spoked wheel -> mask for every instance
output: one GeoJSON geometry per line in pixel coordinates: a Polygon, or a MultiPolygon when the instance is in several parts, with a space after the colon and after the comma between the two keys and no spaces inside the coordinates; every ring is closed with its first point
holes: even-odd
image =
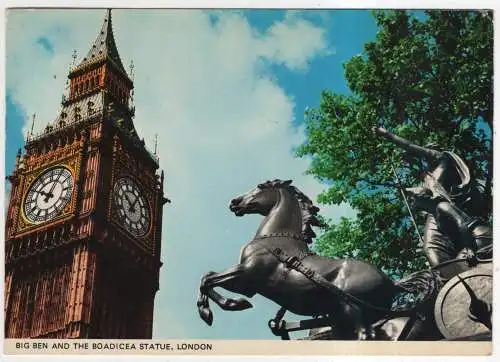
{"type": "Polygon", "coordinates": [[[442,335],[448,340],[467,339],[474,340],[475,336],[480,340],[491,340],[492,293],[493,281],[493,277],[491,264],[484,264],[469,270],[461,273],[450,279],[443,287],[439,293],[435,305],[434,312],[436,323],[442,335]]]}

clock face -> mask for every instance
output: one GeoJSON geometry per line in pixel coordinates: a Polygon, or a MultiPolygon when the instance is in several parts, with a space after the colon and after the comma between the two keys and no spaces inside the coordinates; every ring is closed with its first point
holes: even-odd
{"type": "Polygon", "coordinates": [[[150,215],[149,206],[147,200],[135,182],[131,178],[125,177],[118,180],[114,186],[113,195],[114,202],[117,212],[119,221],[125,229],[135,236],[139,237],[144,235],[149,231],[150,225],[150,215]]]}
{"type": "Polygon", "coordinates": [[[52,219],[59,215],[70,200],[72,195],[74,184],[71,172],[66,167],[55,167],[44,172],[30,185],[24,201],[24,214],[29,221],[35,223],[42,223],[52,219]]]}

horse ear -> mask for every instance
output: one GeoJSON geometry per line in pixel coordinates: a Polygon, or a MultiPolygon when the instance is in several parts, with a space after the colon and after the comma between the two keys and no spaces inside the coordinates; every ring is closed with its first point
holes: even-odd
{"type": "Polygon", "coordinates": [[[283,185],[287,186],[291,184],[293,181],[294,180],[285,180],[287,181],[283,181],[283,185]]]}

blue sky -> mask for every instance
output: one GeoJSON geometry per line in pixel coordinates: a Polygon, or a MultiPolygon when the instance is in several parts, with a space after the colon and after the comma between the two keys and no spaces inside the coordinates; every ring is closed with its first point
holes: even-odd
{"type": "MultiPolygon", "coordinates": [[[[135,125],[139,134],[151,148],[155,133],[159,134],[160,165],[166,174],[166,194],[172,201],[164,210],[160,290],[155,298],[154,338],[255,339],[274,339],[266,325],[278,308],[275,304],[260,297],[251,298],[254,308],[240,312],[223,312],[213,302],[214,324],[209,328],[199,318],[196,308],[197,287],[202,274],[210,270],[222,271],[237,261],[240,249],[253,235],[261,220],[260,216],[235,217],[226,207],[231,198],[268,179],[289,178],[312,199],[325,187],[304,174],[309,160],[294,158],[292,149],[304,141],[303,122],[304,108],[318,106],[322,89],[343,93],[348,92],[341,64],[362,51],[365,41],[374,39],[377,29],[369,11],[361,10],[313,11],[268,11],[264,10],[203,12],[196,10],[163,11],[114,10],[113,21],[116,41],[123,63],[127,66],[133,59],[135,66],[136,109],[135,125]]],[[[31,114],[36,113],[35,130],[40,130],[57,115],[73,49],[78,50],[78,62],[85,55],[101,26],[104,10],[45,10],[41,11],[11,11],[7,17],[6,106],[7,117],[6,174],[11,173],[17,149],[22,146],[22,135],[30,124],[31,114]]],[[[354,214],[347,206],[323,206],[320,213],[333,219],[354,214]]]]}

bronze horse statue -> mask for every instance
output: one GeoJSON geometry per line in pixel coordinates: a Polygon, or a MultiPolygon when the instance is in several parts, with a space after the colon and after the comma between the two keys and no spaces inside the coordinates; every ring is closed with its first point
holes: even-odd
{"type": "Polygon", "coordinates": [[[299,315],[328,318],[338,331],[338,339],[367,339],[372,332],[371,326],[378,321],[395,317],[398,312],[392,305],[397,296],[406,293],[415,293],[418,297],[411,306],[401,307],[399,311],[404,314],[434,297],[438,290],[437,277],[430,271],[419,272],[398,282],[392,280],[376,267],[363,261],[351,259],[331,259],[317,255],[310,250],[309,245],[315,236],[312,226],[322,226],[317,214],[319,210],[306,195],[292,185],[292,181],[273,180],[263,183],[246,193],[231,200],[229,208],[237,216],[248,214],[260,214],[264,217],[253,239],[246,243],[241,250],[239,263],[220,273],[208,272],[201,279],[197,304],[200,316],[210,326],[214,320],[209,304],[209,298],[224,310],[237,311],[253,307],[251,303],[242,298],[236,299],[226,298],[213,289],[219,287],[249,297],[259,294],[279,304],[283,309],[299,315]]]}

